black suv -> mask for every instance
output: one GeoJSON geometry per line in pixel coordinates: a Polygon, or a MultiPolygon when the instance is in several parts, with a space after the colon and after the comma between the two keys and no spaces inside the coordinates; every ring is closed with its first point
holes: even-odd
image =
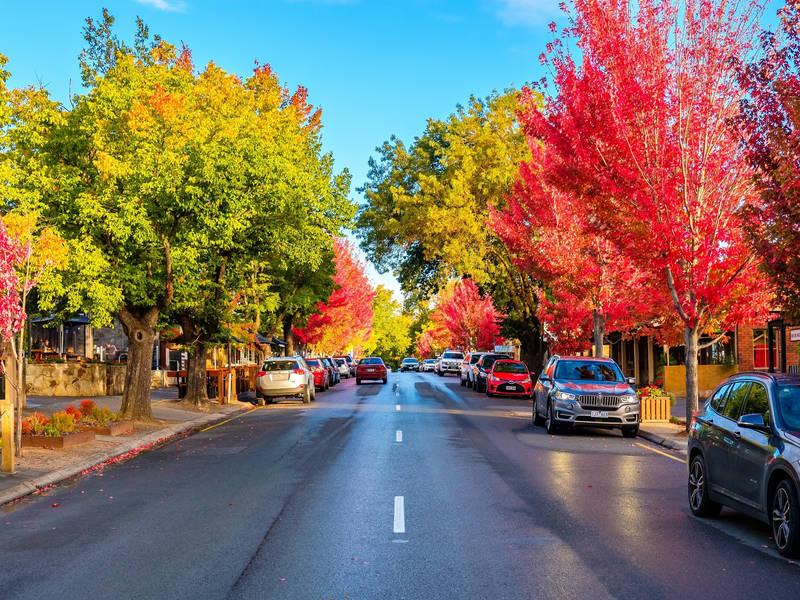
{"type": "Polygon", "coordinates": [[[548,433],[555,434],[565,428],[585,426],[620,428],[624,437],[634,437],[638,434],[640,415],[640,402],[632,386],[634,380],[624,378],[616,362],[609,358],[574,357],[554,355],[548,362],[535,384],[532,412],[533,425],[544,423],[548,433]]]}
{"type": "Polygon", "coordinates": [[[732,376],[719,385],[691,422],[687,461],[689,506],[694,514],[701,517],[717,516],[723,504],[745,513],[771,525],[773,538],[779,552],[786,556],[797,556],[800,552],[800,505],[798,499],[800,484],[800,375],[756,373],[743,372],[732,376]]]}

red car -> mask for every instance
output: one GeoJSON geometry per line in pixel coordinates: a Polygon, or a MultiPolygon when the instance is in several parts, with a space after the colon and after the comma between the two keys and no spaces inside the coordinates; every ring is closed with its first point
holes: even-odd
{"type": "Polygon", "coordinates": [[[382,380],[382,383],[387,383],[387,369],[383,361],[380,357],[366,357],[360,360],[356,368],[356,384],[359,386],[362,380],[382,380]]]}
{"type": "Polygon", "coordinates": [[[312,371],[314,378],[315,387],[323,391],[329,389],[330,385],[330,373],[327,367],[322,362],[320,359],[306,359],[306,363],[312,371]]]}
{"type": "Polygon", "coordinates": [[[490,396],[496,395],[515,396],[526,398],[530,398],[532,393],[532,382],[530,374],[526,365],[522,361],[508,360],[497,360],[493,365],[487,381],[487,395],[490,396]]]}

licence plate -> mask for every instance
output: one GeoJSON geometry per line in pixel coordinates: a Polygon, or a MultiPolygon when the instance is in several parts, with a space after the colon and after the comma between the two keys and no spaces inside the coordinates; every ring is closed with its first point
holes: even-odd
{"type": "Polygon", "coordinates": [[[608,416],[608,411],[591,411],[591,417],[596,418],[607,418],[608,416]]]}
{"type": "Polygon", "coordinates": [[[369,372],[374,372],[376,369],[372,367],[368,367],[366,370],[369,372]]]}
{"type": "Polygon", "coordinates": [[[502,386],[503,391],[518,391],[519,389],[518,385],[512,384],[506,384],[502,386]]]}

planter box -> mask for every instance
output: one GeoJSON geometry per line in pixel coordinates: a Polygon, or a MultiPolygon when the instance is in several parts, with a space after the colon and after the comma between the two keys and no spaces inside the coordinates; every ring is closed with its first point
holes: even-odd
{"type": "Polygon", "coordinates": [[[132,433],[134,430],[134,422],[131,420],[109,422],[106,426],[102,426],[76,425],[76,429],[83,431],[92,431],[95,435],[117,436],[132,433]]]}
{"type": "Polygon", "coordinates": [[[64,449],[94,441],[95,437],[94,431],[77,431],[61,436],[27,435],[22,435],[22,447],[36,447],[58,449],[64,449]]]}
{"type": "Polygon", "coordinates": [[[649,422],[669,422],[671,410],[671,398],[668,396],[644,396],[640,398],[641,404],[641,420],[649,422]]]}

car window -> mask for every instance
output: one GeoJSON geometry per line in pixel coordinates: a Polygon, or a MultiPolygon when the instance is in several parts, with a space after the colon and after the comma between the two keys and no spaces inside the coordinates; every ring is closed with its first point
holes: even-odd
{"type": "Polygon", "coordinates": [[[459,352],[446,352],[443,354],[443,358],[448,359],[463,359],[463,353],[459,352]]]}
{"type": "Polygon", "coordinates": [[[306,362],[307,365],[317,367],[321,366],[321,364],[319,360],[315,359],[307,359],[306,362]]]}
{"type": "Polygon", "coordinates": [[[481,354],[472,354],[470,358],[470,364],[474,364],[478,362],[483,355],[481,354]]]}
{"type": "Polygon", "coordinates": [[[620,382],[624,381],[621,373],[615,363],[606,362],[571,360],[564,360],[558,362],[555,369],[555,379],[560,380],[584,380],[597,381],[620,382]]]}
{"type": "Polygon", "coordinates": [[[711,408],[716,412],[721,414],[721,409],[724,404],[727,395],[729,391],[732,386],[729,384],[718,389],[711,399],[710,404],[711,408]]]}
{"type": "Polygon", "coordinates": [[[733,386],[728,395],[722,413],[722,415],[733,420],[738,420],[743,406],[751,385],[749,382],[736,382],[733,386]]]}
{"type": "Polygon", "coordinates": [[[337,365],[341,366],[346,364],[346,361],[343,359],[335,359],[337,365]]]}
{"type": "Polygon", "coordinates": [[[502,361],[498,361],[494,366],[493,371],[496,373],[506,373],[527,374],[528,371],[526,365],[522,363],[502,361]]]}
{"type": "Polygon", "coordinates": [[[383,362],[381,358],[377,357],[368,357],[361,360],[360,364],[369,365],[379,365],[383,364],[383,362]]]}
{"type": "Polygon", "coordinates": [[[299,364],[293,360],[283,360],[279,361],[268,361],[264,363],[262,370],[267,371],[280,371],[293,370],[299,368],[299,364]]]}
{"type": "Polygon", "coordinates": [[[484,369],[489,370],[495,362],[504,357],[493,355],[485,355],[480,362],[480,364],[484,369]]]}
{"type": "Polygon", "coordinates": [[[767,389],[762,384],[754,383],[751,386],[750,392],[747,398],[746,405],[741,414],[761,414],[765,424],[770,424],[770,412],[767,389]]]}
{"type": "Polygon", "coordinates": [[[795,432],[800,431],[800,384],[792,385],[780,385],[775,388],[775,393],[776,407],[783,423],[786,429],[795,432]]]}

